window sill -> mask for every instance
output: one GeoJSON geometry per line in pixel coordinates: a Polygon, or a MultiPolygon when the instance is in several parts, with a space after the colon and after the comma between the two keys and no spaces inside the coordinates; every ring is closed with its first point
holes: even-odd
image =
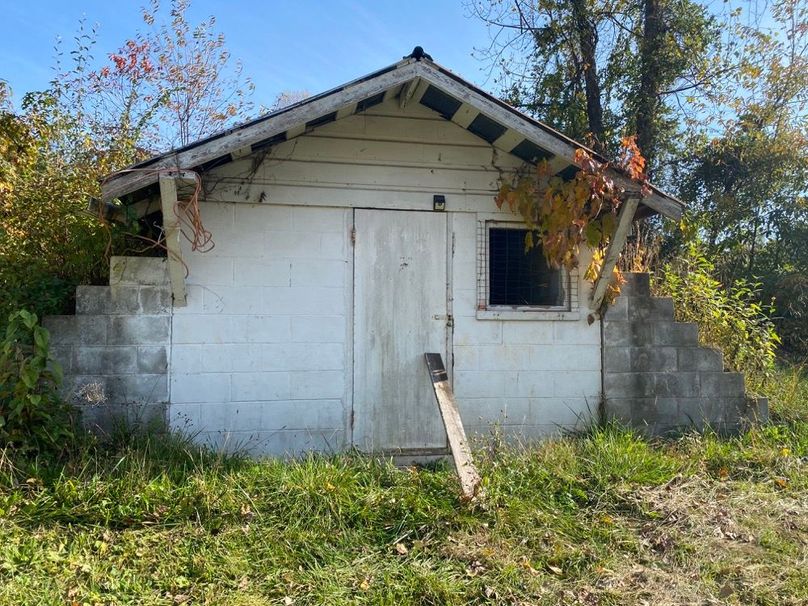
{"type": "Polygon", "coordinates": [[[476,318],[479,320],[496,320],[519,321],[574,321],[579,320],[582,318],[580,311],[576,310],[571,311],[567,310],[493,310],[490,309],[486,310],[476,310],[476,318]]]}

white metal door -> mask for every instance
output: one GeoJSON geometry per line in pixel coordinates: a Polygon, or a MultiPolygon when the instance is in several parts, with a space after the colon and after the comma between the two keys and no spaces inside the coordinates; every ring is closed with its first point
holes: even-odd
{"type": "Polygon", "coordinates": [[[365,451],[428,451],[446,448],[446,438],[424,360],[424,352],[440,352],[447,361],[447,226],[445,213],[373,210],[355,210],[354,283],[354,445],[365,451]]]}

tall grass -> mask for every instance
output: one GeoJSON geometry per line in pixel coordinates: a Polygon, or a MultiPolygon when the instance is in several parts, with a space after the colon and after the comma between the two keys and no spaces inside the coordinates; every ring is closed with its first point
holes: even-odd
{"type": "Polygon", "coordinates": [[[66,458],[16,458],[9,452],[0,453],[0,604],[489,604],[661,604],[707,603],[808,604],[808,382],[802,369],[784,369],[770,396],[774,422],[733,438],[695,434],[668,441],[649,441],[615,425],[525,448],[501,446],[477,451],[486,497],[481,503],[463,503],[455,475],[449,466],[396,468],[391,462],[349,453],[334,457],[312,456],[293,461],[261,460],[206,451],[180,435],[121,435],[112,443],[81,442],[66,458]]]}
{"type": "Polygon", "coordinates": [[[0,467],[0,604],[341,604],[578,603],[582,604],[683,603],[706,601],[744,602],[753,590],[757,604],[799,604],[808,600],[808,574],[803,563],[808,553],[807,423],[799,420],[757,429],[739,438],[687,436],[677,441],[649,442],[615,425],[526,448],[503,447],[478,452],[486,498],[481,504],[462,503],[456,477],[448,466],[396,468],[388,462],[352,454],[330,457],[311,456],[295,461],[258,461],[201,450],[181,436],[133,436],[110,445],[84,444],[65,460],[6,460],[0,467]]]}
{"type": "Polygon", "coordinates": [[[791,423],[808,420],[808,368],[805,364],[785,365],[777,366],[773,375],[765,384],[764,391],[770,402],[770,414],[775,422],[791,423]]]}

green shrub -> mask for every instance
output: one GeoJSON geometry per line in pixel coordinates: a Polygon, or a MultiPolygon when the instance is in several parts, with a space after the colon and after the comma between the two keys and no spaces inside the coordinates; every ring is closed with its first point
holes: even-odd
{"type": "Polygon", "coordinates": [[[29,309],[39,317],[62,314],[72,313],[70,302],[75,292],[76,283],[74,279],[59,276],[50,265],[44,262],[38,262],[29,258],[13,259],[3,256],[0,260],[0,282],[4,287],[0,299],[0,333],[5,327],[5,322],[16,309],[29,309]]]}
{"type": "Polygon", "coordinates": [[[719,348],[723,352],[725,366],[729,369],[745,373],[748,386],[754,390],[760,390],[763,384],[773,371],[778,346],[780,341],[770,317],[772,309],[759,303],[759,285],[738,279],[731,288],[727,289],[715,278],[715,266],[696,245],[691,245],[687,251],[675,260],[666,264],[657,272],[654,282],[654,293],[672,297],[675,303],[676,321],[697,323],[699,327],[699,338],[702,343],[719,348]]]}
{"type": "Polygon", "coordinates": [[[73,436],[70,420],[70,407],[60,399],[57,389],[62,377],[60,366],[48,355],[49,335],[46,329],[39,325],[37,315],[24,310],[12,313],[8,320],[5,337],[0,344],[0,446],[9,446],[24,453],[41,450],[58,450],[64,447],[73,436]]]}

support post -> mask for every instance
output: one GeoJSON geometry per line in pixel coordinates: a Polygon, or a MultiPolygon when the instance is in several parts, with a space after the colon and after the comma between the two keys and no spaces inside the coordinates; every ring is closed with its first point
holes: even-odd
{"type": "Polygon", "coordinates": [[[613,237],[606,252],[599,276],[595,284],[590,308],[595,314],[599,314],[614,268],[618,261],[621,252],[625,245],[630,229],[632,221],[639,204],[639,197],[629,197],[623,204],[618,214],[618,224],[613,237]]]}
{"type": "Polygon", "coordinates": [[[164,235],[167,253],[168,268],[174,306],[183,307],[187,305],[185,282],[185,267],[182,261],[179,221],[175,209],[178,203],[177,196],[177,178],[169,175],[160,175],[159,179],[164,235]]]}
{"type": "Polygon", "coordinates": [[[461,485],[464,498],[471,501],[477,496],[481,478],[474,464],[462,422],[447,375],[441,355],[437,353],[425,353],[425,359],[441,415],[447,435],[455,466],[461,485]]]}

